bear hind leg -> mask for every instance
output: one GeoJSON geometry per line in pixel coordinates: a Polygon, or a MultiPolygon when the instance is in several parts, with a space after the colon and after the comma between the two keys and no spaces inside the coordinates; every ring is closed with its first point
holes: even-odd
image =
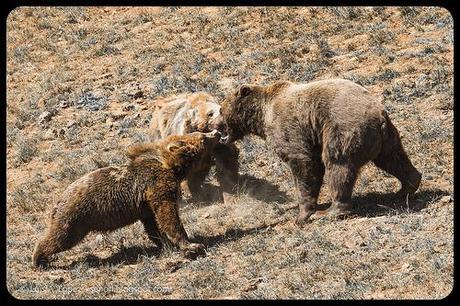
{"type": "Polygon", "coordinates": [[[329,188],[332,198],[331,206],[325,211],[326,217],[331,218],[335,218],[345,216],[351,214],[351,198],[355,182],[360,168],[352,164],[340,164],[332,164],[328,165],[326,172],[329,188]]]}
{"type": "Polygon", "coordinates": [[[391,150],[383,150],[377,158],[373,160],[374,164],[379,168],[396,177],[401,183],[401,187],[397,194],[403,196],[415,193],[419,186],[421,181],[421,173],[412,165],[399,140],[391,150]]]}
{"type": "Polygon", "coordinates": [[[52,255],[67,250],[71,248],[77,244],[85,237],[86,233],[80,229],[70,227],[70,230],[63,230],[62,227],[55,226],[51,226],[46,236],[39,240],[34,250],[33,257],[33,264],[37,267],[42,266],[46,266],[48,262],[48,258],[52,255]]]}

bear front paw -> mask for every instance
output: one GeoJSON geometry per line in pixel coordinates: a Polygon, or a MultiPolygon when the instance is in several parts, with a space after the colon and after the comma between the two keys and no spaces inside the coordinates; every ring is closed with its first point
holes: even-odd
{"type": "Polygon", "coordinates": [[[295,222],[296,225],[300,227],[301,227],[306,224],[312,214],[313,213],[300,213],[297,218],[295,222]]]}

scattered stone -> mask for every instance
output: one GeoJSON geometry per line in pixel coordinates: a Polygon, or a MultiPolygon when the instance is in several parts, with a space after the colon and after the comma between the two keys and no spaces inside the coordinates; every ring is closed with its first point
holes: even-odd
{"type": "Polygon", "coordinates": [[[79,108],[83,108],[83,107],[91,111],[96,111],[104,109],[107,105],[108,103],[106,98],[99,94],[96,94],[91,92],[87,92],[80,96],[76,102],[76,107],[79,108]]]}
{"type": "Polygon", "coordinates": [[[168,269],[170,273],[174,273],[175,272],[184,266],[186,264],[182,261],[177,261],[179,262],[171,262],[166,264],[166,268],[168,269]]]}
{"type": "Polygon", "coordinates": [[[244,292],[252,291],[257,289],[258,284],[262,282],[263,279],[260,277],[257,278],[249,280],[249,284],[245,287],[243,289],[244,292]]]}
{"type": "Polygon", "coordinates": [[[57,130],[53,129],[48,129],[44,134],[42,138],[44,140],[51,140],[55,139],[55,138],[57,135],[57,130]]]}
{"type": "Polygon", "coordinates": [[[61,137],[65,135],[65,131],[62,127],[57,133],[57,136],[61,137]]]}
{"type": "Polygon", "coordinates": [[[125,88],[123,92],[129,97],[134,99],[138,99],[143,97],[144,95],[144,93],[139,84],[132,84],[125,88]]]}
{"type": "Polygon", "coordinates": [[[443,196],[439,201],[443,203],[449,203],[453,201],[451,196],[447,195],[445,196],[443,196]]]}
{"type": "Polygon", "coordinates": [[[66,280],[62,277],[59,277],[53,280],[54,285],[55,284],[58,284],[59,285],[64,283],[65,281],[66,280]]]}
{"type": "Polygon", "coordinates": [[[54,114],[48,111],[44,111],[41,115],[40,113],[39,119],[38,117],[39,120],[39,123],[42,124],[46,123],[50,121],[54,114]]]}
{"type": "Polygon", "coordinates": [[[70,103],[68,101],[62,100],[64,101],[60,101],[59,106],[62,108],[66,108],[70,106],[70,103]]]}
{"type": "Polygon", "coordinates": [[[111,113],[111,119],[116,120],[118,120],[124,118],[127,114],[123,112],[118,111],[111,113]]]}
{"type": "Polygon", "coordinates": [[[74,128],[78,126],[78,123],[75,121],[71,121],[67,124],[66,128],[67,126],[67,130],[68,129],[74,128]]]}
{"type": "Polygon", "coordinates": [[[126,104],[122,106],[122,110],[125,111],[130,111],[135,109],[135,105],[131,104],[126,104]]]}

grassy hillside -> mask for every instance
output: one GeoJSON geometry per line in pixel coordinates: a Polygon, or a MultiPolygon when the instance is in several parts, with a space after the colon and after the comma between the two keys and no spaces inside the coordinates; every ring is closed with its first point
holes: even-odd
{"type": "MultiPolygon", "coordinates": [[[[441,8],[330,7],[248,8],[217,7],[113,8],[24,8],[9,13],[7,26],[7,287],[12,295],[20,299],[87,298],[250,298],[360,299],[365,298],[442,298],[451,292],[453,282],[453,22],[449,12],[441,8]],[[237,204],[182,202],[181,217],[190,236],[207,245],[207,256],[190,261],[178,253],[158,253],[137,223],[109,234],[91,234],[78,246],[57,256],[47,271],[32,268],[31,257],[34,245],[46,226],[49,209],[69,184],[82,175],[97,168],[126,162],[123,152],[129,144],[145,141],[152,108],[157,98],[183,92],[206,91],[220,98],[241,83],[267,84],[280,79],[303,82],[333,77],[347,78],[363,85],[381,99],[400,132],[404,146],[414,164],[424,175],[418,194],[405,200],[397,200],[392,195],[400,186],[397,180],[371,165],[365,166],[355,187],[353,201],[355,217],[340,221],[316,220],[300,228],[293,224],[297,213],[293,184],[288,168],[269,150],[261,139],[249,136],[238,144],[241,150],[241,175],[247,179],[240,187],[237,204]]],[[[326,185],[320,195],[320,205],[327,206],[330,200],[326,185]]],[[[216,185],[210,175],[209,189],[216,185]]]]}

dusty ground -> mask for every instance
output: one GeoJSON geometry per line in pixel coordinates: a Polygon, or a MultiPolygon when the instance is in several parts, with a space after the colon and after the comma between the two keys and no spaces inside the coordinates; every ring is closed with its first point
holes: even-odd
{"type": "MultiPolygon", "coordinates": [[[[249,298],[361,299],[366,298],[442,298],[449,294],[453,286],[453,23],[449,12],[441,8],[314,8],[185,8],[19,8],[8,16],[7,32],[7,286],[12,295],[20,299],[89,298],[249,298]],[[123,151],[127,145],[146,140],[146,128],[151,118],[149,110],[157,97],[203,89],[221,98],[238,84],[248,82],[264,84],[281,79],[303,82],[331,77],[347,78],[360,83],[381,98],[403,138],[403,143],[414,164],[423,174],[423,182],[417,194],[406,201],[395,200],[391,194],[399,188],[397,180],[369,164],[363,171],[354,191],[355,217],[341,221],[316,220],[299,229],[293,224],[297,211],[293,198],[293,184],[286,166],[257,138],[248,138],[241,142],[241,173],[248,181],[240,188],[237,205],[225,205],[219,201],[203,204],[183,202],[181,215],[189,235],[207,244],[207,255],[191,262],[179,253],[157,253],[138,224],[104,235],[91,234],[78,246],[57,256],[49,270],[39,271],[31,266],[33,245],[46,226],[47,210],[70,183],[88,171],[125,162],[123,151]]],[[[326,207],[329,199],[326,186],[321,192],[320,203],[326,207]]]]}

